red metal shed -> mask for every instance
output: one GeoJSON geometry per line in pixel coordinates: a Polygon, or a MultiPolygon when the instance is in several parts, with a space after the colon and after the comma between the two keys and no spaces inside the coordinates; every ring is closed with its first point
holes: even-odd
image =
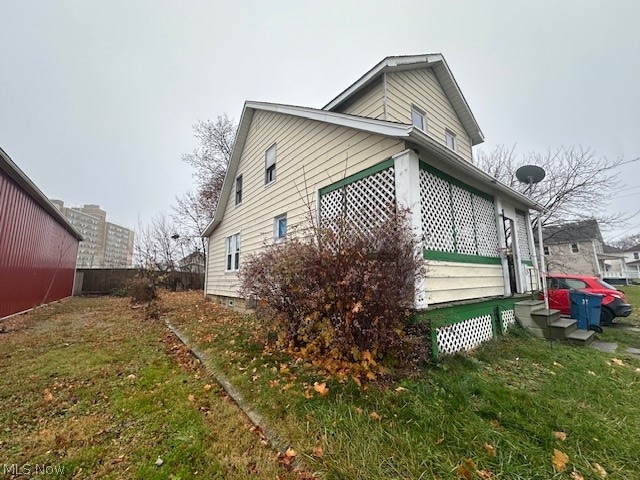
{"type": "Polygon", "coordinates": [[[30,309],[36,306],[72,295],[78,247],[79,242],[82,238],[48,199],[0,147],[0,319],[9,315],[30,309]]]}

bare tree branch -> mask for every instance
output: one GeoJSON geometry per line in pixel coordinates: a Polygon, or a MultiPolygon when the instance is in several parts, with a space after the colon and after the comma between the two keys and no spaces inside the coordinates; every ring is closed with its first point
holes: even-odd
{"type": "Polygon", "coordinates": [[[545,207],[548,211],[542,218],[542,225],[559,224],[584,219],[595,218],[603,228],[617,226],[628,219],[622,214],[611,215],[606,211],[609,201],[622,185],[617,168],[622,162],[622,158],[610,159],[596,154],[591,148],[579,146],[562,147],[542,153],[534,153],[518,156],[515,145],[511,147],[500,145],[490,152],[479,151],[477,158],[479,167],[505,184],[525,194],[545,207]],[[515,176],[516,169],[527,164],[538,165],[546,171],[545,179],[528,190],[529,186],[518,181],[515,176]]]}

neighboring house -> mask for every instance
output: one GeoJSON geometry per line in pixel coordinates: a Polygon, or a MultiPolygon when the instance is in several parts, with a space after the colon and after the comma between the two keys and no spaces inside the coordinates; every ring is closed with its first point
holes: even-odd
{"type": "Polygon", "coordinates": [[[72,295],[74,282],[78,244],[82,237],[65,219],[57,209],[38,188],[11,159],[5,151],[0,148],[0,318],[31,309],[36,306],[67,297],[72,295]]]}
{"type": "Polygon", "coordinates": [[[196,273],[202,274],[205,270],[205,255],[201,251],[197,250],[192,253],[186,256],[179,261],[179,267],[180,271],[196,273]]]}
{"type": "Polygon", "coordinates": [[[575,274],[597,276],[611,283],[627,283],[627,271],[624,252],[617,248],[605,244],[597,221],[593,219],[543,227],[543,234],[544,250],[548,272],[560,274],[575,274]]]}
{"type": "Polygon", "coordinates": [[[390,215],[396,206],[409,208],[412,227],[424,240],[424,256],[428,275],[416,287],[415,306],[420,315],[430,315],[438,306],[438,322],[432,322],[438,338],[435,347],[446,353],[473,346],[492,335],[496,326],[513,322],[513,299],[504,299],[537,288],[537,267],[528,209],[541,208],[529,199],[497,181],[472,163],[472,147],[485,139],[442,54],[386,58],[321,109],[259,102],[245,102],[220,200],[213,219],[204,232],[208,245],[205,294],[231,306],[240,304],[238,272],[245,256],[259,252],[266,243],[283,241],[295,225],[304,225],[310,209],[324,222],[344,209],[349,218],[364,228],[390,215]],[[497,307],[503,308],[497,319],[497,307]]]}
{"type": "Polygon", "coordinates": [[[82,235],[84,239],[80,244],[78,255],[78,268],[131,268],[133,263],[134,231],[113,223],[105,221],[107,213],[96,204],[87,204],[80,207],[65,207],[62,200],[52,200],[66,218],[82,235]]]}

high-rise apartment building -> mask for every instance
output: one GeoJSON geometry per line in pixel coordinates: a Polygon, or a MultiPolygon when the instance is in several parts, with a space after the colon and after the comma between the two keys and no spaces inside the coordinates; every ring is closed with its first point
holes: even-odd
{"type": "Polygon", "coordinates": [[[77,268],[130,268],[133,264],[134,231],[106,221],[106,212],[97,205],[89,204],[79,207],[65,207],[62,200],[51,200],[58,207],[65,217],[83,236],[84,241],[80,242],[77,261],[77,268]]]}

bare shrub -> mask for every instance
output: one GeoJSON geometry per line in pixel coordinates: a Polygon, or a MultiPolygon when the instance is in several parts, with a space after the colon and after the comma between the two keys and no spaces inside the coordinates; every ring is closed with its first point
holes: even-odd
{"type": "Polygon", "coordinates": [[[304,238],[289,238],[283,243],[267,246],[262,252],[247,259],[240,273],[244,297],[256,299],[277,332],[282,343],[305,356],[324,360],[323,364],[331,370],[345,369],[358,375],[364,373],[369,378],[375,378],[375,374],[384,371],[379,362],[386,360],[401,365],[403,359],[425,358],[425,355],[415,355],[417,350],[424,350],[424,342],[415,340],[408,332],[406,321],[413,303],[416,275],[421,275],[422,262],[416,248],[416,242],[408,225],[406,213],[401,213],[370,230],[362,231],[352,224],[343,221],[333,222],[333,228],[313,228],[312,236],[304,238]]]}
{"type": "Polygon", "coordinates": [[[149,303],[157,298],[157,289],[154,283],[149,278],[137,277],[127,281],[127,290],[133,303],[149,303]]]}

